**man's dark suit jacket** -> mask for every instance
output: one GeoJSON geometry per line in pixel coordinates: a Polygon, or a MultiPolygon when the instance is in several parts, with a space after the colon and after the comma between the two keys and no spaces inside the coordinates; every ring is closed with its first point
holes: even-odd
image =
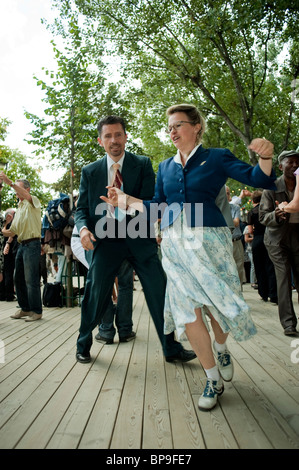
{"type": "MultiPolygon", "coordinates": [[[[84,167],[82,171],[78,202],[75,220],[76,225],[79,231],[82,227],[86,226],[89,230],[95,234],[95,228],[96,224],[104,214],[100,209],[98,204],[105,204],[99,197],[107,194],[107,156],[84,167]]],[[[138,156],[126,151],[122,170],[123,184],[123,189],[125,193],[143,200],[148,200],[152,198],[154,194],[155,182],[155,176],[150,159],[144,156],[138,156]]]]}

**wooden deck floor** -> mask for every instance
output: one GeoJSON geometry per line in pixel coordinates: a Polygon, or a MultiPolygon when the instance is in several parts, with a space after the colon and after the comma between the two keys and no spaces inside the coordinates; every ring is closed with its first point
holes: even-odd
{"type": "MultiPolygon", "coordinates": [[[[136,341],[104,345],[94,342],[92,349],[92,364],[85,365],[75,362],[75,347],[80,317],[80,308],[45,309],[43,319],[32,324],[9,318],[16,308],[16,303],[0,302],[0,337],[3,345],[0,368],[0,449],[7,449],[213,449],[299,449],[299,363],[299,339],[284,337],[279,321],[276,306],[263,303],[249,284],[245,285],[244,296],[252,308],[252,314],[258,328],[258,335],[249,341],[239,344],[229,338],[229,346],[234,358],[235,372],[233,381],[225,385],[225,391],[216,408],[210,412],[200,412],[196,405],[204,383],[204,373],[197,360],[184,364],[169,364],[165,362],[139,283],[134,294],[134,328],[137,333],[136,341]]],[[[294,304],[298,312],[297,292],[294,304]]]]}

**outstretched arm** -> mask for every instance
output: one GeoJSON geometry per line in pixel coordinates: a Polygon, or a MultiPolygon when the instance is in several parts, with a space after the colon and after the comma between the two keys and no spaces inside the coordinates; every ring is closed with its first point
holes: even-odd
{"type": "Polygon", "coordinates": [[[287,203],[286,201],[280,203],[280,205],[277,201],[278,208],[284,212],[293,213],[299,212],[299,168],[295,171],[296,179],[296,185],[294,195],[294,197],[291,202],[287,203]]]}

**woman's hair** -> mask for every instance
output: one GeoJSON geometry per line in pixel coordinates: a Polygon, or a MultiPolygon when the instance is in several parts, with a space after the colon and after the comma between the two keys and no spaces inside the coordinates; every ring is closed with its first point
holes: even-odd
{"type": "Polygon", "coordinates": [[[179,112],[183,112],[187,115],[190,120],[194,125],[198,123],[201,125],[201,128],[197,135],[197,139],[196,142],[198,145],[201,141],[206,128],[206,123],[204,118],[196,107],[196,106],[189,104],[180,104],[178,105],[174,105],[170,107],[166,110],[166,114],[168,117],[173,114],[179,112]]]}

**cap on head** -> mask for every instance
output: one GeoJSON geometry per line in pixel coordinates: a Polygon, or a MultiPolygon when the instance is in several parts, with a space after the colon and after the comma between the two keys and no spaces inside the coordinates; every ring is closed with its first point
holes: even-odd
{"type": "Polygon", "coordinates": [[[280,165],[284,159],[293,156],[298,156],[299,158],[299,152],[298,152],[294,150],[291,150],[287,151],[283,151],[278,157],[278,161],[280,165]]]}

